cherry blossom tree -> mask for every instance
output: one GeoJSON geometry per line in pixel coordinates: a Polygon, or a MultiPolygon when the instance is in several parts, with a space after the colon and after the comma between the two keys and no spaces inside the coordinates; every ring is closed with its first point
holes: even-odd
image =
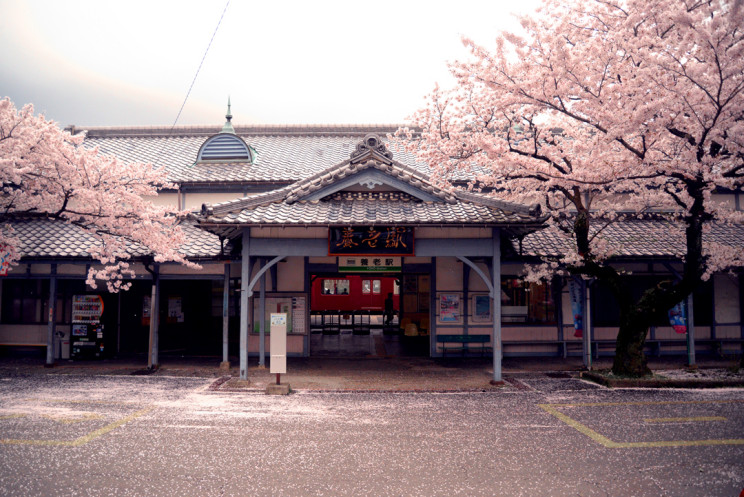
{"type": "Polygon", "coordinates": [[[27,105],[18,111],[8,97],[0,100],[0,179],[2,183],[2,197],[0,201],[0,247],[11,264],[15,264],[22,255],[12,221],[34,217],[54,220],[76,226],[83,232],[90,256],[101,263],[101,267],[90,269],[87,283],[95,288],[96,280],[106,281],[110,292],[128,288],[125,277],[135,275],[129,263],[134,256],[145,256],[156,262],[177,261],[197,268],[177,251],[184,238],[178,223],[178,212],[168,208],[155,206],[146,197],[156,196],[159,189],[170,187],[164,170],[146,164],[121,162],[116,158],[82,146],[83,135],[73,136],[42,116],[34,114],[33,106],[27,105]]]}
{"type": "Polygon", "coordinates": [[[429,164],[437,181],[447,182],[457,170],[466,169],[474,179],[472,186],[488,188],[499,195],[518,202],[541,202],[550,216],[548,227],[563,236],[567,253],[531,269],[529,277],[538,278],[562,270],[601,280],[616,296],[621,314],[613,372],[637,377],[648,372],[643,351],[645,337],[655,315],[672,307],[714,272],[742,264],[744,248],[716,244],[704,236],[714,225],[742,221],[742,214],[712,197],[717,190],[741,190],[744,173],[744,10],[725,0],[546,0],[535,16],[521,18],[522,34],[500,33],[492,51],[463,39],[472,56],[466,61],[450,64],[458,85],[450,90],[435,89],[426,106],[410,118],[414,129],[400,129],[396,135],[400,143],[429,164]],[[684,240],[685,252],[676,254],[684,264],[678,279],[648,288],[639,300],[632,299],[627,276],[609,261],[620,248],[604,235],[604,228],[620,219],[647,215],[662,216],[677,221],[678,236],[684,240]]]}

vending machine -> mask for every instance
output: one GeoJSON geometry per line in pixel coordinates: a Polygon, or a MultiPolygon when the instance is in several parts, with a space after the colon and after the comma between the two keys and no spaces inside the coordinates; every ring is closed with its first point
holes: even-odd
{"type": "Polygon", "coordinates": [[[103,357],[104,349],[104,329],[101,320],[104,308],[102,296],[98,295],[74,295],[72,305],[72,324],[70,340],[70,359],[98,359],[103,357]]]}

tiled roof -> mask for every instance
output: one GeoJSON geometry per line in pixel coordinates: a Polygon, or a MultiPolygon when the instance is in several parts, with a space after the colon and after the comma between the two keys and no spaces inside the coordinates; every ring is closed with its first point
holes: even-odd
{"type": "MultiPolygon", "coordinates": [[[[199,220],[209,230],[231,236],[236,234],[239,225],[312,225],[319,226],[342,225],[437,225],[504,226],[519,231],[536,229],[543,219],[537,206],[530,207],[504,202],[489,196],[455,190],[447,191],[431,185],[426,176],[415,169],[391,159],[382,146],[379,150],[368,150],[296,183],[268,193],[214,205],[205,205],[199,220]],[[312,196],[341,180],[369,171],[379,172],[391,180],[410,186],[410,193],[382,191],[330,191],[321,199],[312,196]],[[416,198],[417,192],[430,201],[416,198]]],[[[364,140],[375,139],[374,135],[368,135],[364,140]]]]}
{"type": "MultiPolygon", "coordinates": [[[[604,228],[600,236],[607,241],[615,257],[675,257],[685,253],[685,239],[679,225],[665,219],[630,219],[617,221],[604,228]]],[[[559,256],[565,254],[570,248],[569,242],[554,226],[526,235],[522,242],[522,254],[526,256],[559,256]]],[[[721,244],[736,247],[744,247],[744,224],[716,224],[711,226],[711,231],[703,236],[706,242],[714,241],[721,244]]],[[[519,241],[513,241],[515,251],[519,253],[519,241]]]]}
{"type": "MultiPolygon", "coordinates": [[[[216,162],[196,164],[198,151],[207,138],[219,132],[220,127],[178,127],[171,130],[167,128],[88,128],[84,145],[90,147],[99,147],[101,152],[114,155],[127,162],[149,162],[167,169],[170,181],[178,183],[241,182],[293,182],[313,175],[350,157],[361,137],[371,132],[383,137],[397,129],[397,125],[337,126],[236,126],[236,133],[257,151],[257,158],[254,164],[243,162],[220,163],[216,162]]],[[[396,160],[430,175],[430,171],[427,166],[417,163],[413,155],[402,151],[395,151],[396,160]]]]}
{"type": "Polygon", "coordinates": [[[335,194],[326,200],[300,201],[292,203],[280,202],[272,202],[260,205],[231,214],[219,219],[209,218],[206,223],[217,223],[303,225],[341,225],[422,224],[449,224],[487,225],[530,223],[535,221],[534,217],[504,211],[490,206],[468,202],[460,202],[453,204],[442,202],[423,202],[404,194],[379,195],[371,194],[349,194],[335,194]]]}
{"type": "MultiPolygon", "coordinates": [[[[13,233],[20,241],[19,250],[22,258],[90,258],[89,250],[97,244],[96,240],[79,227],[59,221],[41,218],[30,218],[11,222],[13,233]]],[[[189,258],[202,258],[220,255],[220,242],[218,236],[200,229],[191,222],[183,222],[181,227],[185,234],[187,242],[178,250],[189,258]]],[[[130,253],[135,256],[141,256],[147,253],[140,248],[133,246],[130,253]]]]}

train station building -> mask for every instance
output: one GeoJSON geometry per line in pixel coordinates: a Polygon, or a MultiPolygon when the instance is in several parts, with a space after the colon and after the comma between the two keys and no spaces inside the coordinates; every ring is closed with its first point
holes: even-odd
{"type": "MultiPolygon", "coordinates": [[[[176,189],[163,192],[151,200],[191,211],[182,225],[188,236],[182,252],[201,265],[201,270],[138,258],[131,289],[114,295],[85,286],[87,271],[95,263],[88,254],[92,241],[75,227],[40,218],[15,223],[23,258],[0,278],[0,346],[18,348],[52,346],[55,360],[148,352],[151,324],[155,329],[155,354],[211,355],[226,363],[238,357],[242,376],[249,361],[266,362],[269,355],[269,314],[286,313],[288,320],[287,352],[289,356],[488,356],[494,359],[494,379],[500,377],[500,362],[503,355],[539,355],[552,356],[613,354],[618,322],[610,291],[594,284],[586,291],[582,333],[576,333],[571,299],[577,283],[560,278],[539,284],[523,281],[524,267],[542,255],[559,255],[563,249],[559,238],[544,228],[545,213],[538,206],[507,203],[490,194],[438,187],[430,179],[431,171],[408,153],[389,149],[386,136],[398,126],[233,126],[229,115],[225,126],[160,128],[151,127],[70,129],[87,135],[84,144],[125,161],[149,162],[165,168],[176,189]],[[81,345],[81,324],[90,308],[98,312],[95,345],[81,345]],[[151,317],[152,298],[160,312],[151,317]]],[[[692,334],[698,353],[739,354],[744,336],[742,273],[716,274],[689,298],[689,333],[679,334],[663,319],[648,332],[649,354],[686,354],[687,336],[692,334]]],[[[672,277],[680,269],[678,240],[672,239],[662,220],[641,219],[616,223],[607,230],[620,246],[614,263],[632,272],[642,289],[649,281],[672,277]]],[[[711,235],[724,244],[744,246],[744,228],[738,225],[717,226],[711,235]]],[[[724,193],[720,200],[740,207],[740,193],[724,193]]]]}

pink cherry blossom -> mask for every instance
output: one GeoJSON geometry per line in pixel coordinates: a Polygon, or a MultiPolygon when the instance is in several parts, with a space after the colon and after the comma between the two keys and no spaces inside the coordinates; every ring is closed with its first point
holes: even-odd
{"type": "Polygon", "coordinates": [[[411,128],[397,131],[397,142],[430,165],[438,182],[444,184],[459,170],[469,171],[474,186],[485,187],[505,199],[525,203],[540,202],[550,216],[548,229],[561,233],[570,249],[559,261],[549,261],[532,269],[532,277],[544,277],[561,269],[614,278],[618,274],[607,262],[618,248],[603,236],[602,226],[622,218],[653,212],[678,220],[677,235],[686,240],[686,253],[677,255],[686,263],[682,281],[663,293],[662,307],[680,300],[700,281],[717,271],[744,264],[744,247],[727,247],[702,240],[706,225],[743,221],[744,213],[716,201],[714,191],[741,189],[744,176],[744,10],[730,1],[646,0],[545,0],[537,15],[521,18],[522,34],[499,33],[491,50],[463,38],[471,58],[449,65],[458,85],[449,91],[436,87],[426,106],[411,117],[411,128]]]}
{"type": "Polygon", "coordinates": [[[31,217],[41,217],[75,225],[98,242],[90,255],[101,263],[103,267],[90,269],[87,282],[95,287],[95,280],[105,280],[112,292],[127,287],[122,277],[134,275],[128,263],[134,255],[150,255],[155,262],[174,261],[198,267],[186,261],[178,249],[184,238],[178,225],[179,213],[173,209],[153,205],[147,198],[156,195],[160,189],[172,187],[167,180],[165,171],[148,164],[122,162],[116,158],[82,146],[83,135],[73,136],[42,116],[34,114],[33,106],[27,105],[18,111],[8,98],[0,99],[0,178],[2,182],[2,197],[0,201],[0,246],[8,255],[12,265],[22,256],[12,226],[12,220],[31,217]]]}

